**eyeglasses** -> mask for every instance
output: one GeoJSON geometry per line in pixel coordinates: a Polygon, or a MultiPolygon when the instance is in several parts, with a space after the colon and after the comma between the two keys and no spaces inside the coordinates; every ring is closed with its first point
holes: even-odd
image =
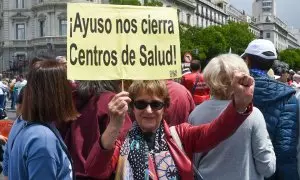
{"type": "Polygon", "coordinates": [[[141,110],[145,109],[149,104],[151,108],[151,109],[155,110],[159,110],[163,108],[166,105],[163,102],[155,100],[150,102],[149,102],[142,100],[141,100],[134,101],[134,107],[140,110],[141,110]]]}

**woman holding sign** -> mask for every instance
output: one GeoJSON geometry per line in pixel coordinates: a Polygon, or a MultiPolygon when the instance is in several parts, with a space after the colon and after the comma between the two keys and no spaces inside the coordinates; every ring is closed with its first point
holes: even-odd
{"type": "MultiPolygon", "coordinates": [[[[80,115],[76,120],[64,125],[59,128],[73,160],[77,179],[102,179],[103,174],[99,169],[104,162],[96,158],[107,153],[101,150],[100,143],[100,139],[110,121],[108,113],[109,113],[107,105],[119,90],[120,81],[103,80],[101,81],[76,81],[76,86],[73,92],[73,97],[75,105],[80,115]]],[[[120,130],[119,138],[123,140],[132,124],[128,115],[126,115],[123,126],[120,130]]]]}
{"type": "Polygon", "coordinates": [[[164,112],[169,105],[170,100],[167,88],[164,81],[135,81],[130,87],[129,92],[122,92],[118,94],[112,99],[108,105],[110,114],[110,122],[107,127],[101,138],[101,142],[102,151],[107,153],[95,158],[102,160],[103,164],[98,170],[106,173],[105,179],[110,177],[110,173],[114,170],[116,179],[133,179],[137,180],[152,179],[178,179],[189,180],[194,179],[192,164],[190,160],[194,152],[206,151],[214,147],[220,142],[230,136],[244,121],[252,110],[252,103],[254,85],[253,80],[250,76],[238,72],[234,74],[233,85],[233,100],[219,117],[213,122],[209,124],[197,126],[192,126],[186,123],[181,124],[174,127],[169,127],[163,118],[164,112]],[[129,106],[131,106],[136,120],[123,142],[117,139],[120,130],[123,125],[125,116],[129,106]]]}

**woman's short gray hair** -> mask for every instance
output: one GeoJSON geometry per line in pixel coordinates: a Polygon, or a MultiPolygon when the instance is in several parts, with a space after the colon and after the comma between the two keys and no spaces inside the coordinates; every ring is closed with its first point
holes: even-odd
{"type": "Polygon", "coordinates": [[[233,79],[234,70],[235,71],[239,71],[249,75],[249,70],[246,64],[243,59],[239,56],[235,54],[223,54],[214,58],[208,63],[203,72],[204,79],[210,89],[211,95],[217,99],[224,100],[230,100],[232,91],[231,87],[231,83],[233,79]]]}

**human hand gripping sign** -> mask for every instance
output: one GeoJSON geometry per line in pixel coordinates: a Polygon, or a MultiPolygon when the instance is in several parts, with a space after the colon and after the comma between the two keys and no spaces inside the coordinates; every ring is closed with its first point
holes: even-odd
{"type": "Polygon", "coordinates": [[[129,97],[129,93],[124,91],[122,91],[114,96],[108,104],[108,109],[110,121],[106,129],[102,135],[101,137],[100,144],[102,148],[108,150],[113,149],[115,145],[115,141],[116,141],[119,135],[121,129],[125,120],[125,116],[128,110],[128,104],[132,101],[129,97]]]}
{"type": "Polygon", "coordinates": [[[129,93],[124,91],[121,92],[115,95],[109,103],[108,105],[110,120],[114,125],[118,127],[122,127],[125,117],[126,113],[128,110],[128,105],[131,101],[131,99],[129,97],[129,93]]]}
{"type": "Polygon", "coordinates": [[[8,138],[4,136],[0,135],[0,144],[4,144],[7,143],[8,138]]]}
{"type": "Polygon", "coordinates": [[[247,108],[252,101],[253,100],[254,86],[254,80],[251,76],[241,72],[235,71],[233,76],[233,80],[231,85],[233,89],[233,93],[232,96],[234,101],[235,107],[238,112],[244,112],[248,109],[247,108]]]}

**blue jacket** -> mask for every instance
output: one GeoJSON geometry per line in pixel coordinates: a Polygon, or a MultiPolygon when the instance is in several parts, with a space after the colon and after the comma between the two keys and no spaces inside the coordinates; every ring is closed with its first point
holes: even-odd
{"type": "Polygon", "coordinates": [[[273,144],[276,157],[276,171],[274,175],[269,179],[273,180],[299,180],[297,168],[297,154],[298,132],[298,102],[295,96],[295,90],[287,85],[284,84],[268,77],[267,74],[258,73],[251,71],[251,75],[254,77],[255,81],[254,100],[254,104],[264,115],[270,137],[273,144]]]}
{"type": "MultiPolygon", "coordinates": [[[[52,180],[56,179],[61,180],[72,180],[72,167],[70,162],[60,143],[63,139],[58,139],[55,135],[49,128],[42,125],[34,124],[36,125],[27,126],[27,122],[19,118],[15,122],[13,126],[9,135],[8,142],[4,153],[3,170],[4,175],[9,177],[9,179],[18,180],[52,180]]],[[[57,131],[58,132],[54,126],[51,127],[57,131]]]]}

